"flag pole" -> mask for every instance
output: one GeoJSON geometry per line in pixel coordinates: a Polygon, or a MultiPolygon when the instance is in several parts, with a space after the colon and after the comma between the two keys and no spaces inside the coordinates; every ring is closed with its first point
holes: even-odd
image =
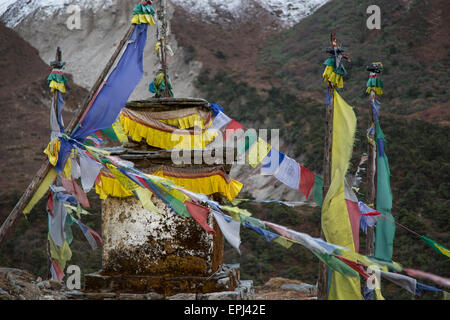
{"type": "MultiPolygon", "coordinates": [[[[375,137],[374,132],[369,132],[368,135],[372,141],[368,140],[368,156],[367,181],[366,200],[369,206],[373,208],[375,207],[376,191],[375,179],[376,171],[376,148],[375,137]]],[[[366,256],[374,256],[374,227],[367,227],[366,244],[366,256]]],[[[372,103],[376,98],[375,91],[371,90],[369,99],[370,103],[369,120],[370,125],[369,128],[374,128],[374,120],[373,116],[372,103]]]]}
{"type": "MultiPolygon", "coordinates": [[[[331,183],[331,167],[332,147],[333,125],[333,120],[334,100],[332,95],[334,92],[334,88],[332,84],[328,81],[328,93],[331,98],[331,104],[326,106],[326,126],[324,151],[323,170],[323,195],[322,197],[324,200],[327,193],[331,183]]],[[[317,290],[318,294],[318,300],[327,300],[328,286],[328,269],[326,265],[321,260],[319,263],[319,269],[318,286],[317,290]]],[[[322,227],[321,226],[321,238],[325,239],[324,234],[322,227]]]]}
{"type": "MultiPolygon", "coordinates": [[[[50,163],[47,158],[46,158],[21,197],[0,228],[0,245],[6,240],[7,236],[14,226],[17,220],[20,216],[24,208],[26,207],[41,184],[50,171],[53,166],[50,163]]],[[[78,123],[94,97],[96,92],[98,91],[122,50],[136,27],[133,23],[129,28],[102,72],[88,94],[83,103],[76,112],[72,120],[66,129],[66,133],[70,134],[78,123]]]]}
{"type": "Polygon", "coordinates": [[[163,93],[163,97],[170,97],[169,92],[168,71],[167,50],[166,46],[167,40],[167,33],[168,35],[167,28],[168,28],[167,21],[167,4],[166,0],[160,0],[160,10],[158,10],[158,18],[161,22],[160,38],[159,40],[161,43],[161,67],[163,71],[164,77],[165,87],[163,93]]]}
{"type": "MultiPolygon", "coordinates": [[[[341,88],[343,85],[342,75],[345,74],[345,69],[343,65],[343,59],[350,61],[349,55],[344,54],[344,49],[338,43],[336,36],[336,30],[331,31],[330,39],[331,47],[327,48],[326,51],[331,56],[326,60],[325,65],[327,66],[323,75],[324,79],[328,84],[327,95],[328,96],[326,110],[326,127],[324,147],[323,174],[323,192],[322,196],[325,201],[325,199],[331,184],[332,160],[333,123],[334,115],[334,93],[337,88],[341,88]]],[[[327,300],[328,296],[328,266],[321,261],[319,263],[318,292],[318,300],[327,300]]],[[[321,227],[321,238],[325,239],[323,228],[321,227]]]]}
{"type": "MultiPolygon", "coordinates": [[[[366,92],[370,94],[369,99],[369,123],[370,123],[368,135],[368,164],[367,177],[368,181],[366,193],[366,201],[370,207],[375,208],[376,194],[376,171],[377,149],[375,139],[375,131],[374,104],[376,100],[377,93],[375,92],[376,88],[370,83],[373,76],[379,76],[382,70],[382,63],[373,63],[367,67],[367,71],[370,71],[368,87],[366,92]]],[[[374,256],[374,227],[367,227],[366,246],[366,256],[374,256]]],[[[381,91],[381,88],[377,89],[381,91]]]]}

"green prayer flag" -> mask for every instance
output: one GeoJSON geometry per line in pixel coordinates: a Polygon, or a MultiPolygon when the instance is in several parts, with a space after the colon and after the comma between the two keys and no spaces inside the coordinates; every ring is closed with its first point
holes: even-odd
{"type": "Polygon", "coordinates": [[[315,175],[315,179],[313,189],[313,193],[312,191],[313,196],[313,200],[317,205],[322,206],[323,198],[323,178],[317,175],[315,175]]]}
{"type": "Polygon", "coordinates": [[[395,233],[395,227],[394,218],[391,213],[393,198],[390,183],[390,177],[389,162],[384,149],[385,137],[378,122],[377,121],[376,126],[377,154],[377,184],[376,207],[377,211],[384,215],[377,218],[377,221],[375,237],[375,257],[380,260],[391,261],[393,253],[393,245],[395,233]]]}
{"type": "Polygon", "coordinates": [[[435,242],[435,241],[424,236],[420,236],[423,241],[437,252],[445,256],[450,257],[450,250],[435,242]]]}
{"type": "Polygon", "coordinates": [[[344,276],[347,277],[359,277],[359,274],[354,270],[342,261],[339,259],[333,256],[328,254],[320,253],[313,251],[311,251],[316,257],[328,266],[334,271],[338,272],[344,276]]]}

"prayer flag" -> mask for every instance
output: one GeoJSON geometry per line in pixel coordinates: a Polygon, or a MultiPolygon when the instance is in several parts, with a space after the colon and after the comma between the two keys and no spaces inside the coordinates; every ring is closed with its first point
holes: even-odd
{"type": "Polygon", "coordinates": [[[275,173],[275,177],[281,182],[295,190],[299,190],[300,174],[300,165],[294,160],[286,155],[285,155],[283,160],[280,165],[279,170],[275,173]]]}
{"type": "Polygon", "coordinates": [[[390,177],[389,162],[384,150],[385,142],[385,136],[381,129],[379,122],[377,122],[375,127],[376,131],[377,149],[377,182],[376,209],[385,216],[377,218],[377,224],[375,234],[375,249],[374,256],[379,259],[387,261],[392,261],[393,245],[396,227],[394,221],[393,223],[394,218],[391,213],[393,198],[390,183],[390,177]]]}
{"type": "Polygon", "coordinates": [[[300,174],[300,181],[299,192],[305,195],[306,198],[308,198],[311,191],[314,185],[315,181],[315,177],[314,173],[300,164],[300,169],[301,167],[300,174]]]}
{"type": "Polygon", "coordinates": [[[230,245],[236,249],[240,255],[240,251],[239,247],[241,242],[240,233],[240,229],[241,223],[222,213],[214,210],[212,210],[213,215],[226,240],[228,241],[230,245]]]}
{"type": "Polygon", "coordinates": [[[256,168],[262,160],[266,157],[269,152],[272,146],[262,139],[258,137],[257,142],[253,144],[249,151],[246,159],[249,164],[253,167],[256,168]]]}
{"type": "Polygon", "coordinates": [[[267,156],[262,160],[261,173],[263,175],[274,175],[277,171],[285,156],[285,155],[276,149],[275,148],[271,148],[267,156]]]}
{"type": "Polygon", "coordinates": [[[211,234],[215,235],[216,232],[208,225],[207,221],[208,213],[211,211],[207,208],[199,205],[189,201],[185,201],[185,204],[187,209],[192,217],[202,226],[204,230],[211,234]]]}
{"type": "Polygon", "coordinates": [[[428,238],[424,236],[420,236],[423,241],[437,252],[445,256],[450,257],[450,250],[437,243],[431,239],[428,238]]]}
{"type": "MultiPolygon", "coordinates": [[[[327,241],[334,244],[348,248],[352,252],[349,253],[343,252],[344,257],[351,257],[351,253],[355,251],[353,232],[348,210],[345,199],[345,176],[349,166],[349,162],[351,158],[356,127],[356,117],[354,113],[353,108],[344,101],[337,91],[334,91],[334,105],[333,128],[332,151],[331,178],[331,184],[323,202],[322,213],[322,228],[327,241]]],[[[346,300],[363,299],[361,292],[359,279],[353,278],[347,278],[333,271],[330,284],[328,297],[332,300],[346,300]]]]}

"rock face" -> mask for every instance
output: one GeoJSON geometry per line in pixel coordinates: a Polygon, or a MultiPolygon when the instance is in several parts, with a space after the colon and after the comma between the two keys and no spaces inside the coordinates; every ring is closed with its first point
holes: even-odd
{"type": "MultiPolygon", "coordinates": [[[[57,1],[32,1],[18,0],[16,4],[2,15],[1,20],[16,31],[33,46],[38,49],[42,59],[48,63],[54,59],[56,47],[60,46],[63,53],[63,60],[67,62],[66,72],[73,74],[75,83],[88,89],[94,84],[128,28],[134,6],[138,3],[134,0],[114,0],[92,1],[77,0],[57,1]],[[66,11],[72,3],[80,6],[81,29],[68,30],[67,22],[72,13],[66,11]]],[[[175,54],[170,60],[169,74],[174,86],[174,95],[189,97],[196,95],[193,84],[201,69],[201,64],[195,61],[185,62],[182,48],[178,48],[176,40],[172,35],[168,40],[175,54]]],[[[131,98],[135,100],[144,99],[150,97],[149,86],[159,67],[154,48],[156,43],[156,25],[149,27],[147,44],[144,54],[144,76],[131,98]]],[[[169,10],[169,18],[174,13],[170,5],[169,10]]]]}

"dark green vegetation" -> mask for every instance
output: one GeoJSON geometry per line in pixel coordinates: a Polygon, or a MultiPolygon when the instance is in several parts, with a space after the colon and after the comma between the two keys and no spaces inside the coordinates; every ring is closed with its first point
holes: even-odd
{"type": "Polygon", "coordinates": [[[350,55],[352,62],[346,65],[349,74],[345,77],[344,93],[346,97],[351,97],[354,104],[364,104],[366,100],[365,95],[365,84],[368,78],[367,65],[375,61],[381,61],[384,65],[383,79],[385,86],[385,110],[396,114],[411,114],[428,108],[434,105],[447,102],[449,94],[449,57],[448,24],[444,19],[449,13],[448,3],[439,0],[427,1],[380,0],[375,2],[367,0],[340,0],[330,2],[292,28],[275,36],[267,41],[260,55],[260,64],[267,68],[268,72],[292,93],[301,95],[307,92],[323,92],[324,84],[322,80],[323,64],[326,57],[324,47],[329,46],[330,31],[337,28],[337,37],[350,55]],[[381,30],[369,30],[366,26],[366,8],[374,3],[381,8],[381,30]]]}
{"type": "MultiPolygon", "coordinates": [[[[394,206],[392,212],[397,221],[418,233],[432,238],[446,247],[450,245],[449,172],[450,144],[448,128],[417,120],[409,121],[383,116],[383,111],[389,103],[386,98],[382,105],[380,122],[387,139],[386,151],[390,163],[392,188],[394,197],[394,206]]],[[[219,73],[211,78],[206,70],[200,77],[197,84],[209,101],[222,105],[228,115],[249,128],[280,128],[280,136],[290,147],[284,152],[290,156],[299,159],[300,154],[304,157],[303,164],[317,173],[321,173],[325,125],[324,118],[325,102],[320,104],[310,99],[301,100],[282,89],[273,88],[261,95],[244,83],[238,83],[224,73],[219,73]]],[[[317,276],[317,260],[305,249],[292,248],[288,250],[274,243],[266,243],[264,239],[253,231],[242,229],[242,257],[228,251],[227,258],[241,262],[244,277],[254,279],[260,284],[274,276],[286,276],[314,283],[317,276]]],[[[443,276],[450,276],[447,258],[438,254],[412,234],[398,227],[395,240],[394,261],[398,262],[406,267],[419,269],[443,276]]],[[[257,217],[288,226],[318,237],[318,227],[320,223],[320,212],[318,208],[307,213],[276,205],[255,205],[248,203],[248,209],[257,217]]],[[[368,126],[367,110],[356,106],[355,111],[358,118],[357,132],[350,173],[354,174],[362,153],[367,151],[367,142],[365,132],[368,126]]],[[[385,293],[386,298],[409,298],[404,291],[388,284],[385,293]]],[[[343,98],[353,106],[353,99],[348,92],[343,92],[343,98]]],[[[358,198],[365,201],[365,185],[362,184],[358,198]]],[[[361,252],[364,252],[365,236],[361,234],[361,252]]],[[[432,294],[428,294],[424,297],[438,298],[432,294]]]]}

